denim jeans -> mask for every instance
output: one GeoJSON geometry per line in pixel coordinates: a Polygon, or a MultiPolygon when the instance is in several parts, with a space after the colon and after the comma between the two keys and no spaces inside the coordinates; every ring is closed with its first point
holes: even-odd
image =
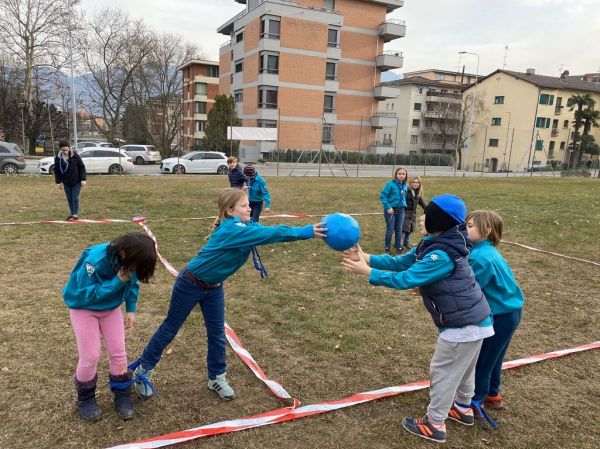
{"type": "Polygon", "coordinates": [[[141,363],[144,369],[153,369],[158,363],[166,346],[172,341],[196,305],[200,306],[204,319],[208,342],[207,361],[208,377],[213,378],[226,372],[225,320],[224,293],[223,286],[213,289],[206,289],[196,284],[180,273],[173,287],[169,308],[166,318],[154,334],[147,345],[141,357],[141,363]]]}
{"type": "Polygon", "coordinates": [[[64,189],[65,193],[68,203],[71,215],[78,215],[79,211],[80,203],[80,199],[81,183],[78,183],[73,186],[68,186],[63,184],[64,189]]]}
{"type": "Polygon", "coordinates": [[[522,308],[509,313],[497,315],[493,317],[494,321],[493,325],[495,334],[492,336],[484,339],[480,354],[477,362],[475,374],[475,393],[473,400],[481,402],[485,399],[486,395],[495,396],[500,392],[502,364],[511,339],[521,319],[522,308]]]}
{"type": "Polygon", "coordinates": [[[256,222],[259,222],[259,218],[262,210],[263,205],[263,201],[257,202],[251,201],[250,200],[249,205],[251,209],[251,219],[256,222]]]}
{"type": "Polygon", "coordinates": [[[408,248],[409,244],[410,238],[411,233],[409,232],[403,232],[403,246],[407,248],[408,248]]]}
{"type": "Polygon", "coordinates": [[[395,234],[395,248],[400,248],[402,241],[402,227],[404,219],[405,213],[405,208],[399,208],[399,210],[390,215],[385,209],[384,212],[384,217],[386,222],[385,245],[386,250],[390,248],[392,238],[392,234],[395,234]]]}

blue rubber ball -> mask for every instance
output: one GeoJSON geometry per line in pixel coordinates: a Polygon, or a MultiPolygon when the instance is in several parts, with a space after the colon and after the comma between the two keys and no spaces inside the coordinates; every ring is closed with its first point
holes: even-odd
{"type": "Polygon", "coordinates": [[[343,251],[354,246],[359,242],[360,236],[360,228],[358,222],[352,217],[346,214],[340,213],[335,213],[325,217],[321,220],[324,224],[324,227],[327,228],[327,237],[324,238],[325,243],[333,249],[339,251],[343,251]]]}

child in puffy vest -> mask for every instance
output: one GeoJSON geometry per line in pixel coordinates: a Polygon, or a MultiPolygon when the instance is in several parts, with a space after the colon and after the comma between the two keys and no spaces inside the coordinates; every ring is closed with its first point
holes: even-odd
{"type": "Polygon", "coordinates": [[[470,404],[474,393],[475,381],[475,367],[483,339],[493,335],[492,319],[489,306],[468,263],[469,244],[465,222],[466,210],[465,203],[458,197],[446,194],[432,198],[419,222],[425,236],[418,245],[403,256],[392,257],[388,255],[368,255],[358,246],[344,252],[343,269],[351,273],[367,275],[371,284],[400,289],[419,288],[425,306],[440,332],[430,366],[430,402],[425,416],[418,418],[403,418],[402,425],[407,431],[420,437],[438,442],[446,442],[446,431],[445,420],[449,418],[465,425],[474,425],[474,417],[470,404]]]}

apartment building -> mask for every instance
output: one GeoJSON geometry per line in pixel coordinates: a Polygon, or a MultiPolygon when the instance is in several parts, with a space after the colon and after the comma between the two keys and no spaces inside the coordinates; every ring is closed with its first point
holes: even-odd
{"type": "Polygon", "coordinates": [[[182,131],[183,135],[182,144],[183,151],[189,150],[195,145],[199,144],[204,135],[204,131],[207,121],[207,116],[214,103],[214,99],[219,92],[219,63],[215,61],[201,60],[191,60],[179,67],[183,74],[183,82],[182,131]]]}
{"type": "MultiPolygon", "coordinates": [[[[567,102],[571,96],[590,94],[595,101],[598,109],[600,105],[600,84],[582,79],[571,79],[566,72],[560,77],[537,75],[533,69],[528,69],[525,73],[505,70],[497,70],[484,78],[477,85],[477,101],[481,106],[474,109],[476,113],[473,120],[473,137],[471,145],[463,151],[465,164],[463,168],[470,170],[492,172],[509,170],[514,171],[522,171],[532,167],[542,167],[552,164],[556,165],[569,164],[574,155],[571,146],[573,130],[574,111],[570,111],[567,102]]],[[[600,143],[600,128],[592,128],[591,133],[600,143]]],[[[474,93],[475,85],[465,91],[466,96],[474,93]]]]}
{"type": "Polygon", "coordinates": [[[245,160],[255,160],[276,148],[366,150],[368,143],[374,139],[376,129],[389,123],[390,118],[377,112],[377,99],[387,94],[379,84],[381,72],[402,67],[403,57],[401,51],[385,51],[383,45],[406,34],[406,27],[403,21],[386,19],[387,14],[403,6],[403,0],[235,0],[247,6],[244,10],[218,28],[218,32],[232,38],[220,48],[220,69],[219,92],[234,96],[243,127],[278,127],[278,142],[242,141],[240,147],[240,157],[245,160]]]}
{"type": "Polygon", "coordinates": [[[369,152],[379,154],[393,153],[404,154],[427,152],[454,153],[458,145],[462,115],[462,91],[468,83],[475,81],[475,75],[434,69],[404,73],[404,79],[383,83],[389,91],[394,96],[379,102],[379,114],[395,114],[396,121],[390,126],[377,131],[375,141],[369,147],[369,152]]]}

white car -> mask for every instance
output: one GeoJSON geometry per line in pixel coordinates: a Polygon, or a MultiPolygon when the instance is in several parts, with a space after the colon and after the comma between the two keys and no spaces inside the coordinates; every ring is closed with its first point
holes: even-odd
{"type": "Polygon", "coordinates": [[[122,150],[126,151],[127,155],[131,156],[134,162],[134,164],[139,165],[149,163],[159,163],[161,160],[161,155],[159,151],[154,146],[150,145],[136,145],[130,144],[121,146],[122,150]]]}
{"type": "Polygon", "coordinates": [[[177,174],[194,173],[214,173],[224,175],[228,173],[227,156],[220,152],[199,151],[192,152],[180,157],[174,157],[165,159],[161,162],[160,169],[161,173],[173,173],[177,174]]]}
{"type": "MultiPolygon", "coordinates": [[[[132,158],[126,155],[124,151],[119,152],[119,148],[108,148],[92,147],[78,152],[84,163],[87,173],[102,173],[113,174],[128,173],[132,172],[134,167],[132,158]]],[[[55,169],[54,164],[54,157],[47,157],[39,160],[39,170],[40,174],[53,174],[55,169]]]]}

